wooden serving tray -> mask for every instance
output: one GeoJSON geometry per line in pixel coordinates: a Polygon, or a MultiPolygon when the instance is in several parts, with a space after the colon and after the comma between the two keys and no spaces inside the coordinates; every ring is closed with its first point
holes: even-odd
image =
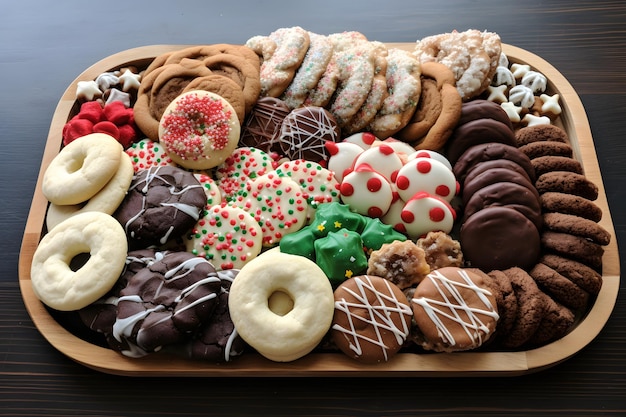
{"type": "MultiPolygon", "coordinates": [[[[230,363],[220,365],[155,354],[138,359],[128,358],[112,350],[91,343],[77,336],[54,318],[34,294],[31,284],[30,270],[33,255],[45,229],[45,216],[48,202],[41,192],[42,176],[50,162],[61,148],[63,126],[78,110],[75,94],[78,81],[95,79],[101,73],[131,65],[144,69],[154,57],[166,52],[184,48],[189,45],[154,45],[127,50],[107,57],[88,68],[74,80],[64,93],[53,116],[39,175],[24,233],[19,262],[19,276],[21,292],[27,309],[38,330],[56,349],[75,361],[90,368],[107,373],[132,376],[401,376],[487,376],[518,375],[538,371],[555,365],[567,359],[582,349],[596,337],[607,321],[614,307],[619,288],[619,255],[614,231],[589,124],[581,100],[564,76],[543,59],[522,49],[506,44],[502,46],[511,63],[528,64],[549,78],[548,93],[559,93],[563,110],[559,123],[568,133],[576,158],[583,164],[585,175],[599,187],[599,197],[596,203],[603,211],[602,225],[613,237],[609,245],[605,247],[603,262],[603,286],[593,305],[574,330],[560,340],[534,350],[509,352],[468,352],[448,354],[442,353],[399,353],[388,363],[373,365],[362,364],[341,353],[314,353],[289,363],[272,362],[256,354],[245,354],[230,363]]],[[[389,47],[413,50],[414,43],[388,43],[389,47]]]]}

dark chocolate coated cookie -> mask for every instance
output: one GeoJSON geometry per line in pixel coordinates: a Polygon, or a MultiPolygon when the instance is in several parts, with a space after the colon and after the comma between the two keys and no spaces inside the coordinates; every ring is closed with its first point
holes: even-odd
{"type": "Polygon", "coordinates": [[[535,225],[521,213],[511,208],[505,207],[490,207],[482,210],[473,215],[461,226],[460,239],[465,258],[471,267],[479,268],[484,271],[501,270],[513,267],[519,267],[525,269],[531,268],[536,262],[540,255],[540,237],[539,232],[535,225]]]}
{"type": "Polygon", "coordinates": [[[476,145],[467,149],[459,158],[453,166],[453,171],[458,181],[463,183],[467,174],[472,168],[475,165],[482,162],[494,160],[501,160],[505,159],[514,162],[524,168],[530,179],[534,182],[536,177],[530,158],[516,147],[495,142],[476,145]]]}
{"type": "Polygon", "coordinates": [[[471,147],[477,145],[492,142],[497,142],[512,146],[515,146],[515,140],[513,132],[506,124],[493,119],[477,119],[457,126],[447,143],[447,158],[453,166],[462,154],[471,147]]]}
{"type": "Polygon", "coordinates": [[[527,178],[527,177],[515,171],[504,168],[494,168],[487,171],[473,175],[468,175],[461,188],[461,194],[463,202],[465,203],[477,192],[483,188],[493,184],[506,182],[509,183],[514,183],[525,187],[533,194],[538,201],[539,197],[539,194],[531,182],[527,178]]]}
{"type": "Polygon", "coordinates": [[[192,173],[181,168],[170,166],[154,166],[135,174],[126,196],[114,214],[125,230],[132,248],[136,249],[148,247],[152,245],[162,245],[173,238],[178,237],[191,228],[198,220],[204,207],[207,203],[207,198],[202,186],[192,173]]]}

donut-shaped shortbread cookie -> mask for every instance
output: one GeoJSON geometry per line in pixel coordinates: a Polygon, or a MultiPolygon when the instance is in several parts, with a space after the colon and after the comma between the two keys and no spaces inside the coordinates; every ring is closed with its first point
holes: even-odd
{"type": "Polygon", "coordinates": [[[59,311],[72,311],[80,309],[96,301],[111,289],[123,270],[128,249],[125,232],[119,223],[109,215],[99,212],[86,212],[74,216],[59,224],[43,237],[34,253],[31,268],[31,282],[36,296],[46,305],[59,311]],[[77,269],[70,266],[73,260],[82,254],[90,254],[86,263],[77,269]]]}
{"type": "Polygon", "coordinates": [[[112,136],[101,133],[94,133],[76,139],[62,149],[50,163],[44,174],[42,185],[42,191],[44,195],[50,202],[61,205],[82,203],[92,197],[105,186],[108,181],[114,176],[119,166],[122,148],[120,144],[112,136]]]}
{"type": "Polygon", "coordinates": [[[228,303],[231,317],[237,331],[244,340],[261,354],[272,361],[285,362],[295,360],[311,352],[319,343],[330,328],[334,311],[334,297],[330,282],[320,267],[310,260],[302,256],[283,253],[275,249],[259,256],[243,267],[232,284],[228,303]]]}
{"type": "Polygon", "coordinates": [[[49,230],[66,219],[81,212],[98,211],[112,215],[123,200],[133,178],[134,169],[130,158],[123,152],[119,168],[110,181],[97,193],[84,204],[68,205],[62,205],[50,204],[46,217],[46,225],[49,230]]]}

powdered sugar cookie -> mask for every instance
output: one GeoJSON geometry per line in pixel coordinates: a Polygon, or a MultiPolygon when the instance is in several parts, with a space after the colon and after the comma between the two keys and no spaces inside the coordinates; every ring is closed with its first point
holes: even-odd
{"type": "Polygon", "coordinates": [[[354,170],[343,178],[340,187],[342,201],[357,213],[376,218],[383,216],[389,208],[393,200],[393,191],[391,183],[381,174],[375,171],[372,167],[367,164],[356,166],[354,170]]]}
{"type": "Polygon", "coordinates": [[[217,180],[218,186],[225,198],[230,199],[234,198],[238,192],[245,188],[248,181],[262,175],[274,169],[273,161],[270,155],[265,152],[255,148],[246,147],[242,147],[236,149],[225,161],[216,168],[215,173],[217,180]]]}
{"type": "Polygon", "coordinates": [[[187,237],[186,244],[187,251],[210,261],[217,270],[232,269],[239,269],[259,254],[262,248],[262,231],[260,226],[251,214],[242,208],[229,203],[223,203],[209,208],[205,214],[195,225],[187,237]]]}
{"type": "Polygon", "coordinates": [[[267,247],[273,246],[279,243],[283,236],[298,231],[306,224],[308,204],[302,193],[300,185],[288,177],[281,177],[275,172],[270,172],[266,174],[248,182],[244,191],[240,192],[236,203],[252,214],[261,227],[263,236],[263,245],[267,247]]]}
{"type": "Polygon", "coordinates": [[[311,32],[308,32],[310,41],[309,47],[304,58],[293,79],[281,97],[290,109],[294,109],[301,106],[307,97],[309,92],[315,87],[325,71],[333,53],[333,44],[328,37],[311,32]]]}
{"type": "Polygon", "coordinates": [[[148,138],[144,138],[134,143],[124,151],[129,155],[135,172],[143,169],[147,169],[153,166],[166,165],[176,166],[163,146],[158,142],[148,138]]]}
{"type": "Polygon", "coordinates": [[[240,124],[233,108],[228,102],[218,95],[207,91],[193,90],[182,94],[169,104],[164,112],[159,125],[159,141],[163,144],[172,160],[185,168],[202,170],[212,168],[222,163],[235,149],[239,140],[240,124]]]}
{"type": "Polygon", "coordinates": [[[410,52],[391,47],[388,52],[387,59],[386,82],[389,93],[369,127],[376,136],[383,139],[393,135],[407,124],[414,112],[420,97],[421,90],[420,69],[420,63],[410,52]]]}
{"type": "Polygon", "coordinates": [[[340,200],[339,183],[331,171],[314,162],[300,159],[301,160],[289,161],[284,162],[276,168],[276,173],[280,176],[286,176],[298,183],[301,187],[302,193],[308,204],[307,219],[307,223],[312,220],[319,205],[325,203],[337,202],[340,200]]]}
{"type": "Polygon", "coordinates": [[[262,59],[260,70],[261,86],[261,96],[279,97],[286,89],[294,77],[296,71],[300,66],[306,54],[310,44],[309,32],[297,26],[288,28],[282,28],[273,32],[268,36],[254,36],[244,44],[254,50],[262,59]]]}
{"type": "Polygon", "coordinates": [[[453,31],[453,32],[425,37],[417,42],[414,53],[421,63],[432,61],[440,62],[449,67],[455,75],[457,89],[463,100],[466,101],[481,94],[489,85],[498,65],[501,51],[501,41],[498,34],[490,32],[472,29],[462,32],[453,31]]]}
{"type": "Polygon", "coordinates": [[[409,201],[417,192],[424,191],[450,202],[457,193],[459,189],[459,185],[452,171],[443,163],[433,158],[417,157],[407,162],[399,171],[396,180],[396,185],[398,193],[405,201],[409,201]]]}

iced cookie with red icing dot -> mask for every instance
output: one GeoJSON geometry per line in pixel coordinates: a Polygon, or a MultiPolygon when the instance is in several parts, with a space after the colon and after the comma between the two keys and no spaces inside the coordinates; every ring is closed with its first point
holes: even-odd
{"type": "Polygon", "coordinates": [[[411,239],[416,239],[425,235],[431,231],[440,231],[448,233],[452,230],[456,216],[456,212],[448,202],[442,199],[424,192],[418,192],[406,203],[400,214],[401,219],[406,233],[411,239]]]}
{"type": "Polygon", "coordinates": [[[174,166],[176,165],[172,160],[163,146],[159,143],[148,138],[144,138],[139,141],[134,143],[128,148],[125,151],[130,157],[135,173],[140,170],[147,169],[153,166],[174,166]]]}
{"type": "Polygon", "coordinates": [[[210,261],[217,270],[239,269],[262,251],[262,231],[260,226],[252,215],[241,207],[226,202],[209,208],[201,219],[196,223],[186,241],[186,247],[187,251],[210,261]]]}
{"type": "Polygon", "coordinates": [[[215,173],[218,185],[226,199],[233,199],[239,191],[245,188],[248,180],[256,178],[274,169],[273,160],[269,154],[259,149],[251,147],[242,147],[236,149],[225,161],[216,168],[215,173]]]}
{"type": "Polygon", "coordinates": [[[261,227],[263,236],[262,241],[264,247],[272,247],[279,243],[283,236],[298,231],[306,224],[308,204],[297,182],[286,176],[282,177],[275,172],[269,173],[249,181],[244,191],[240,192],[237,198],[237,204],[253,215],[256,221],[261,227]]]}
{"type": "Polygon", "coordinates": [[[432,158],[437,160],[443,163],[447,167],[452,171],[452,166],[448,159],[445,156],[438,152],[430,150],[419,150],[412,153],[408,154],[407,160],[409,161],[419,157],[432,158]]]}
{"type": "Polygon", "coordinates": [[[240,130],[240,123],[235,111],[228,101],[214,93],[202,90],[192,90],[178,96],[168,105],[161,118],[159,125],[159,142],[162,143],[172,160],[182,167],[199,170],[213,168],[222,163],[236,148],[239,140],[240,130]]]}
{"type": "Polygon", "coordinates": [[[362,164],[368,164],[373,169],[385,177],[389,181],[393,183],[395,181],[399,171],[403,165],[402,159],[395,152],[393,148],[385,144],[381,144],[380,146],[375,146],[363,151],[362,153],[357,156],[354,162],[354,166],[358,166],[362,164]]]}
{"type": "Polygon", "coordinates": [[[351,135],[343,139],[343,142],[353,143],[359,146],[364,150],[369,149],[373,144],[379,140],[375,135],[369,132],[360,132],[351,135]]]}
{"type": "Polygon", "coordinates": [[[316,162],[301,159],[293,161],[288,161],[284,162],[276,168],[276,173],[280,176],[287,176],[299,184],[304,197],[308,204],[307,219],[307,223],[312,220],[319,205],[325,203],[337,202],[340,200],[339,183],[334,176],[333,172],[323,167],[316,162]]]}
{"type": "Polygon", "coordinates": [[[395,183],[398,193],[402,199],[408,202],[417,192],[423,191],[441,198],[450,202],[459,190],[459,185],[453,172],[443,163],[435,159],[428,157],[417,157],[407,162],[399,171],[395,183]]]}
{"type": "Polygon", "coordinates": [[[355,167],[353,171],[344,177],[340,186],[341,198],[344,203],[350,206],[352,210],[360,214],[375,218],[379,218],[385,214],[389,208],[394,198],[394,193],[391,183],[381,174],[375,171],[372,167],[367,164],[362,164],[355,167]]]}
{"type": "Polygon", "coordinates": [[[342,181],[344,176],[352,170],[355,158],[365,150],[357,144],[344,141],[336,143],[331,141],[326,141],[325,146],[330,156],[327,160],[327,168],[334,173],[336,180],[340,182],[342,181]]]}

